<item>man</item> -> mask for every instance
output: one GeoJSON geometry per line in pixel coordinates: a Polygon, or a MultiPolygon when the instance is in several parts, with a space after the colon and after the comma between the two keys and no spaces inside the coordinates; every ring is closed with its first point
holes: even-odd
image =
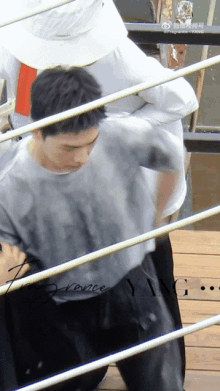
{"type": "MultiPolygon", "coordinates": [[[[147,184],[141,166],[177,175],[183,163],[183,146],[175,136],[154,127],[131,115],[124,126],[124,119],[116,118],[107,119],[101,123],[105,116],[103,107],[67,120],[35,131],[32,136],[24,138],[14,148],[14,157],[3,169],[0,176],[0,240],[17,246],[33,260],[38,260],[40,269],[50,267],[148,231],[152,229],[156,212],[153,200],[146,190],[147,184]]],[[[170,314],[160,293],[157,279],[150,253],[155,248],[152,240],[73,269],[50,279],[44,286],[43,303],[41,294],[30,294],[33,300],[28,315],[21,315],[19,332],[14,324],[13,317],[16,310],[25,311],[25,306],[16,291],[17,307],[10,303],[10,291],[8,297],[12,311],[9,316],[16,365],[20,385],[55,372],[127,347],[133,344],[169,331],[174,327],[170,314]],[[16,338],[17,332],[27,344],[26,333],[30,335],[28,349],[24,351],[16,338]],[[37,373],[33,369],[40,356],[37,373]],[[29,362],[33,367],[24,369],[29,362]]],[[[33,83],[31,117],[36,120],[99,98],[101,94],[99,86],[90,74],[79,68],[65,68],[60,67],[43,71],[33,83]]],[[[129,391],[145,390],[182,391],[181,358],[176,346],[177,340],[117,364],[129,391]]],[[[62,386],[62,390],[93,390],[103,376],[103,371],[97,371],[80,379],[75,379],[66,386],[62,386]]]]}
{"type": "MultiPolygon", "coordinates": [[[[102,94],[107,95],[111,93],[147,80],[151,81],[161,75],[168,75],[173,72],[162,67],[158,61],[145,55],[138,47],[127,38],[127,32],[112,0],[91,0],[84,3],[80,0],[71,3],[22,22],[14,24],[0,30],[2,48],[0,65],[10,74],[10,80],[15,94],[18,86],[18,91],[24,90],[23,95],[18,93],[17,100],[16,112],[11,115],[13,126],[18,127],[30,121],[27,113],[28,103],[25,80],[29,78],[29,70],[23,66],[29,65],[31,74],[36,69],[41,70],[57,64],[84,66],[90,73],[96,77],[102,87],[102,94]],[[26,69],[26,77],[21,69],[26,69]]],[[[108,116],[123,112],[127,112],[127,119],[124,118],[124,125],[129,119],[129,115],[133,113],[146,121],[146,127],[150,120],[152,126],[161,127],[182,140],[182,131],[181,118],[194,111],[198,106],[192,87],[182,78],[112,103],[106,106],[108,116]]],[[[179,313],[176,295],[172,293],[173,275],[173,269],[172,252],[168,236],[164,241],[158,244],[153,256],[158,272],[169,292],[165,292],[167,304],[175,320],[176,327],[180,327],[179,313]]],[[[163,211],[163,218],[173,213],[181,207],[186,193],[184,166],[179,170],[177,188],[170,197],[163,211]]],[[[148,184],[147,190],[154,199],[158,180],[158,173],[146,168],[142,168],[148,184]]],[[[26,11],[27,5],[25,0],[12,0],[8,3],[9,13],[7,17],[11,16],[11,8],[21,13],[22,9],[26,11]]],[[[164,187],[161,192],[171,188],[174,179],[170,174],[168,182],[163,181],[164,187]]],[[[48,5],[46,0],[32,1],[31,6],[42,4],[48,5]]],[[[184,352],[182,352],[183,358],[183,367],[185,367],[184,352]]]]}

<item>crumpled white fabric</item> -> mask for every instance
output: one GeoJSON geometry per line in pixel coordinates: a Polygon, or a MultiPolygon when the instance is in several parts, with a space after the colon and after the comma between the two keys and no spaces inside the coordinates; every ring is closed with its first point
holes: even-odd
{"type": "MultiPolygon", "coordinates": [[[[82,4],[82,0],[74,0],[69,3],[37,15],[27,19],[22,22],[24,28],[37,37],[48,40],[57,40],[70,39],[92,29],[96,24],[100,16],[102,5],[102,0],[87,0],[82,4]]],[[[27,8],[31,8],[39,6],[48,6],[54,4],[54,0],[22,0],[27,3],[27,8]]]]}

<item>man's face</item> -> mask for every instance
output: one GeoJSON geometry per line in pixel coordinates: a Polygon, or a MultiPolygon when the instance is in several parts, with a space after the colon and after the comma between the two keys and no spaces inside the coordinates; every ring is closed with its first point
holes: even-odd
{"type": "Polygon", "coordinates": [[[62,134],[54,136],[49,136],[44,140],[42,137],[41,131],[38,135],[38,140],[39,150],[38,154],[39,162],[46,168],[53,171],[58,172],[73,172],[78,170],[86,163],[98,137],[99,133],[97,127],[94,127],[87,130],[83,130],[77,134],[72,133],[62,134]]]}

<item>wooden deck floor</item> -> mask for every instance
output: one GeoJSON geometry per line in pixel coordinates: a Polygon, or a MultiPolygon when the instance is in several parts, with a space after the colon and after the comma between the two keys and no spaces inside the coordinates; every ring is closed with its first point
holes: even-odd
{"type": "MultiPolygon", "coordinates": [[[[179,279],[176,286],[180,307],[183,324],[188,325],[206,318],[220,313],[220,232],[194,231],[179,230],[170,234],[174,254],[175,270],[175,279],[179,279]],[[184,294],[187,289],[187,295],[184,294]]],[[[220,388],[220,325],[216,325],[189,335],[185,337],[186,349],[186,366],[187,368],[185,386],[185,391],[218,391],[220,388]]],[[[109,369],[106,380],[99,390],[111,391],[127,390],[121,378],[116,366],[112,365],[109,369]]]]}

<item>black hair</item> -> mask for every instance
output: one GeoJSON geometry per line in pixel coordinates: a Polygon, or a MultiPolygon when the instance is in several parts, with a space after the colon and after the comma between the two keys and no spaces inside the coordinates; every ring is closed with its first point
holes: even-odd
{"type": "MultiPolygon", "coordinates": [[[[101,97],[101,90],[100,86],[93,76],[83,69],[76,67],[72,67],[66,68],[59,66],[54,68],[44,70],[34,81],[31,88],[31,116],[33,120],[39,120],[44,118],[95,100],[101,97]]],[[[96,109],[54,124],[41,128],[43,138],[50,136],[54,136],[63,133],[79,133],[79,132],[99,125],[100,121],[106,117],[104,105],[96,109]]]]}

